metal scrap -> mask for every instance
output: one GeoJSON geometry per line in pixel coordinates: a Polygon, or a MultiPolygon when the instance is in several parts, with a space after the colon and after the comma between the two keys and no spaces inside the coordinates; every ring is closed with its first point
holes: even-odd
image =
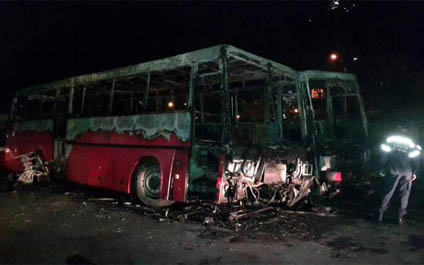
{"type": "Polygon", "coordinates": [[[15,157],[16,159],[20,159],[24,167],[23,173],[19,175],[18,182],[25,184],[30,184],[34,182],[35,179],[38,182],[44,180],[49,180],[49,175],[50,173],[48,168],[41,158],[38,152],[32,152],[24,154],[15,157]]]}
{"type": "Polygon", "coordinates": [[[90,201],[108,201],[112,202],[116,200],[112,198],[91,198],[87,200],[90,201]]]}
{"type": "Polygon", "coordinates": [[[265,207],[267,208],[262,208],[258,210],[254,211],[245,211],[241,213],[238,211],[234,212],[230,214],[229,219],[230,221],[234,221],[244,219],[255,216],[259,215],[259,214],[273,210],[275,210],[275,207],[265,207]]]}
{"type": "Polygon", "coordinates": [[[330,213],[320,212],[316,212],[302,211],[284,210],[280,210],[281,213],[295,214],[300,215],[313,215],[318,216],[333,217],[337,217],[338,215],[330,213]]]}

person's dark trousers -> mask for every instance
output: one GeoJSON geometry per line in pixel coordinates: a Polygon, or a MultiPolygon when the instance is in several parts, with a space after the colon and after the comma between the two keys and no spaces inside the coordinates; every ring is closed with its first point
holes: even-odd
{"type": "Polygon", "coordinates": [[[395,191],[397,186],[399,186],[399,193],[401,202],[401,206],[399,210],[399,217],[406,215],[407,211],[408,202],[412,184],[412,176],[408,175],[398,175],[388,174],[385,179],[385,191],[384,196],[382,200],[381,205],[379,211],[382,215],[387,209],[390,203],[392,197],[395,191]]]}

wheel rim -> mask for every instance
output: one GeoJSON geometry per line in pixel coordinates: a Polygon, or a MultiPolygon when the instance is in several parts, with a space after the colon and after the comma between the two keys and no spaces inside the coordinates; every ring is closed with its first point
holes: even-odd
{"type": "Polygon", "coordinates": [[[151,169],[147,170],[143,185],[145,189],[146,195],[148,197],[154,199],[159,199],[160,195],[161,177],[160,169],[155,167],[151,169]]]}
{"type": "Polygon", "coordinates": [[[161,199],[161,183],[162,185],[161,170],[159,164],[154,162],[152,163],[145,163],[139,167],[136,178],[136,184],[135,191],[137,196],[140,201],[147,205],[155,207],[166,207],[171,205],[175,202],[171,200],[165,200],[161,199]]]}

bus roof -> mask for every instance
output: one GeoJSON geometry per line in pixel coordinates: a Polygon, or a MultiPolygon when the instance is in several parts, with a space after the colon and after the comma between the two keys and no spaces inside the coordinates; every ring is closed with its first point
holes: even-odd
{"type": "Polygon", "coordinates": [[[252,65],[264,70],[270,70],[274,73],[286,74],[294,77],[298,74],[294,69],[271,60],[261,57],[227,44],[222,44],[174,56],[142,63],[113,69],[99,72],[72,77],[39,85],[28,87],[17,91],[17,96],[31,95],[35,93],[39,94],[65,87],[70,87],[74,85],[82,85],[98,81],[135,76],[147,73],[166,71],[182,67],[189,67],[197,62],[199,64],[217,61],[225,52],[229,59],[240,61],[246,64],[252,65]]]}
{"type": "Polygon", "coordinates": [[[303,81],[303,80],[308,79],[332,79],[349,80],[356,81],[357,79],[355,75],[354,74],[338,72],[325,71],[317,70],[308,70],[304,71],[300,71],[299,74],[299,79],[303,81]]]}

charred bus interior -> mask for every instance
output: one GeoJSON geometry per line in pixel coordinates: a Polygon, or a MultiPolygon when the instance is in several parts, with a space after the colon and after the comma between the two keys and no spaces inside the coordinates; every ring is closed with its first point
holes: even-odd
{"type": "Polygon", "coordinates": [[[357,173],[351,170],[363,168],[368,158],[367,141],[368,136],[367,121],[361,95],[357,81],[355,76],[351,74],[327,72],[323,71],[304,71],[299,74],[299,78],[304,87],[309,91],[314,120],[314,132],[316,140],[316,149],[320,159],[319,167],[321,171],[332,170],[341,171],[346,174],[357,173]]]}

